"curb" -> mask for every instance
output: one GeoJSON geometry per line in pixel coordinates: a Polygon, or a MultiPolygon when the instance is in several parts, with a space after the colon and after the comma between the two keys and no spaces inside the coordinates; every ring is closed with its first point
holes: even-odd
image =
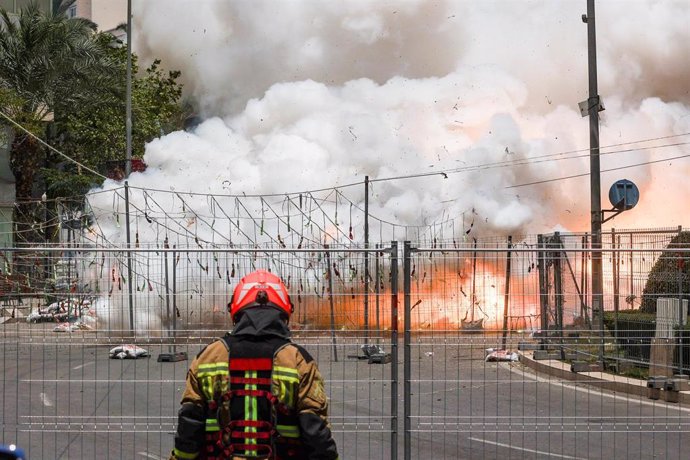
{"type": "MultiPolygon", "coordinates": [[[[553,376],[560,379],[582,383],[619,393],[625,393],[639,396],[647,400],[647,382],[637,379],[626,377],[616,376],[602,372],[587,372],[575,373],[565,368],[566,364],[558,360],[549,360],[537,361],[531,358],[531,353],[518,352],[519,361],[536,372],[553,376]]],[[[690,404],[690,391],[681,391],[679,394],[679,404],[690,404]]],[[[661,398],[659,401],[665,402],[661,398]]]]}

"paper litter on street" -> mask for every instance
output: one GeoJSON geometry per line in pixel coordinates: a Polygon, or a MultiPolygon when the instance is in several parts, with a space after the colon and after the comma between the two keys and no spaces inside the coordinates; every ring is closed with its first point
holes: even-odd
{"type": "Polygon", "coordinates": [[[150,357],[150,354],[147,350],[135,345],[127,344],[115,347],[110,350],[109,354],[111,359],[136,359],[142,357],[150,357]]]}

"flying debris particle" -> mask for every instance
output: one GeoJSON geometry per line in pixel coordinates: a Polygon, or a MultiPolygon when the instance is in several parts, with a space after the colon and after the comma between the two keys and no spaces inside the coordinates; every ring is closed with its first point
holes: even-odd
{"type": "Polygon", "coordinates": [[[355,135],[353,131],[354,127],[353,126],[349,126],[348,129],[350,134],[352,135],[353,139],[353,140],[357,140],[357,136],[355,135]]]}

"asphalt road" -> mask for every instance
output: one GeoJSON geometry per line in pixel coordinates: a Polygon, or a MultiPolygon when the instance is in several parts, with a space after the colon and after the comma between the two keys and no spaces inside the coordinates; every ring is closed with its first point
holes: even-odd
{"type": "MultiPolygon", "coordinates": [[[[414,337],[411,345],[409,444],[411,458],[547,459],[690,458],[690,410],[686,407],[624,395],[615,395],[582,385],[536,376],[517,363],[484,363],[484,349],[496,345],[496,337],[450,335],[414,337]]],[[[91,333],[55,334],[48,325],[1,325],[2,399],[0,441],[24,446],[31,459],[165,459],[171,450],[177,410],[188,362],[158,363],[155,357],[170,350],[160,341],[137,341],[154,356],[135,360],[108,360],[108,349],[123,341],[91,333]]],[[[334,357],[329,334],[310,333],[298,337],[316,358],[328,382],[333,426],[342,459],[379,459],[391,457],[392,364],[370,364],[347,356],[358,355],[363,338],[336,336],[338,361],[334,357]]],[[[403,459],[405,421],[403,417],[404,401],[403,347],[400,341],[398,396],[398,454],[403,459]]],[[[193,357],[215,333],[197,336],[176,348],[193,357]]]]}

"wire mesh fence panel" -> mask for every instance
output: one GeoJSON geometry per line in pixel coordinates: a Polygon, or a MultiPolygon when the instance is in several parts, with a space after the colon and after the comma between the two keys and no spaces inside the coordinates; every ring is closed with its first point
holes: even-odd
{"type": "Polygon", "coordinates": [[[233,289],[241,277],[256,269],[267,269],[279,275],[287,284],[295,309],[290,325],[294,341],[304,346],[317,361],[330,397],[330,418],[336,442],[343,458],[395,458],[397,372],[396,339],[395,303],[397,250],[388,248],[366,250],[331,248],[183,248],[172,245],[131,249],[82,247],[22,249],[22,262],[39,266],[43,283],[33,281],[31,290],[3,293],[2,356],[2,408],[0,416],[0,443],[15,444],[26,449],[29,458],[167,458],[172,450],[178,410],[188,368],[192,359],[209,343],[233,328],[226,309],[233,289]],[[178,360],[183,352],[188,359],[178,360]]]}
{"type": "MultiPolygon", "coordinates": [[[[680,320],[688,315],[675,301],[665,309],[676,314],[665,340],[655,338],[656,329],[639,327],[646,315],[636,310],[637,323],[625,329],[648,344],[626,342],[623,336],[623,314],[607,307],[604,330],[591,328],[579,317],[591,314],[591,293],[582,288],[580,273],[586,267],[590,250],[570,247],[568,242],[549,240],[545,245],[506,240],[500,243],[468,242],[460,247],[415,248],[406,243],[402,262],[405,300],[404,404],[404,458],[425,458],[428,452],[434,452],[434,458],[685,458],[690,440],[690,388],[681,373],[690,374],[690,366],[680,364],[685,355],[680,320]],[[653,354],[666,376],[650,380],[650,363],[625,359],[633,353],[653,354]]],[[[648,251],[635,249],[634,260],[663,260],[672,254],[662,248],[648,251]]],[[[629,250],[605,248],[602,259],[630,258],[629,250]]],[[[675,249],[674,269],[683,259],[675,249]]],[[[638,292],[652,295],[648,282],[638,292]]],[[[654,269],[644,277],[654,282],[654,269]]],[[[627,320],[631,325],[634,321],[631,311],[627,320]]],[[[669,279],[669,271],[661,279],[669,279]]]]}

